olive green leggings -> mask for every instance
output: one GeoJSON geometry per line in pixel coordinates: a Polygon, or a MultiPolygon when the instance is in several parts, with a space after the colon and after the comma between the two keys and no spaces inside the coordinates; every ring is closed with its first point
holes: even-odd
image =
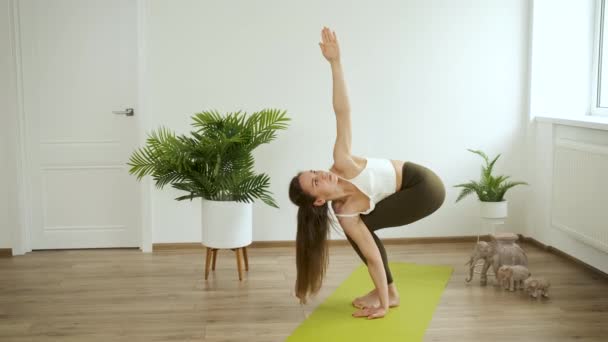
{"type": "MultiPolygon", "coordinates": [[[[385,249],[381,241],[374,232],[382,228],[402,226],[415,222],[431,214],[441,207],[445,198],[445,188],[440,178],[431,170],[423,166],[410,162],[404,162],[403,170],[402,186],[400,190],[378,202],[372,212],[367,215],[359,215],[369,230],[381,254],[387,278],[388,284],[392,284],[393,280],[389,267],[385,249]]],[[[348,240],[362,260],[367,263],[365,258],[353,240],[347,235],[348,240]]]]}

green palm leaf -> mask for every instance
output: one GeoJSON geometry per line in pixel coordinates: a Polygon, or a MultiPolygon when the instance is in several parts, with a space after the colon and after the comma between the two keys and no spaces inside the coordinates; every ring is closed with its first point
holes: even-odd
{"type": "Polygon", "coordinates": [[[511,177],[502,175],[494,176],[492,174],[495,164],[501,155],[499,153],[491,162],[489,158],[483,151],[469,149],[467,150],[482,157],[485,164],[481,168],[481,176],[479,182],[471,181],[468,183],[460,184],[453,186],[463,188],[456,200],[456,202],[473,193],[476,193],[480,201],[495,202],[502,201],[507,190],[517,185],[528,185],[524,182],[506,182],[511,177]]]}
{"type": "Polygon", "coordinates": [[[176,135],[166,128],[162,127],[150,133],[146,141],[146,145],[134,151],[129,160],[130,172],[140,180],[147,175],[152,176],[158,189],[169,184],[173,187],[187,193],[175,199],[179,201],[201,197],[211,200],[227,201],[252,202],[258,199],[271,206],[278,208],[269,191],[270,179],[267,174],[255,174],[253,152],[257,146],[267,143],[275,139],[277,130],[286,130],[288,119],[285,111],[274,109],[265,109],[249,116],[241,111],[221,115],[216,109],[194,114],[192,126],[196,129],[188,135],[176,135]]]}

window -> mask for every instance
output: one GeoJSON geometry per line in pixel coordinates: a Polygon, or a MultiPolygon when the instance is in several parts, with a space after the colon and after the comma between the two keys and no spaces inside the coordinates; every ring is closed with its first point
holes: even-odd
{"type": "Polygon", "coordinates": [[[595,35],[594,52],[593,76],[592,79],[593,83],[591,89],[592,94],[591,109],[591,115],[595,115],[608,116],[608,24],[607,5],[606,0],[597,0],[596,27],[595,35]]]}

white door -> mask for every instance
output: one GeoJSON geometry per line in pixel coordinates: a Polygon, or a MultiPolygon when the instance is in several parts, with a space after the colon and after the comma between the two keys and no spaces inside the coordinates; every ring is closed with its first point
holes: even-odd
{"type": "Polygon", "coordinates": [[[137,143],[137,135],[135,117],[112,113],[135,107],[137,92],[137,11],[136,0],[26,0],[18,2],[23,81],[23,100],[27,141],[26,152],[31,170],[32,225],[30,232],[32,249],[90,248],[105,247],[140,247],[140,222],[139,187],[134,176],[128,174],[128,160],[137,143]]]}

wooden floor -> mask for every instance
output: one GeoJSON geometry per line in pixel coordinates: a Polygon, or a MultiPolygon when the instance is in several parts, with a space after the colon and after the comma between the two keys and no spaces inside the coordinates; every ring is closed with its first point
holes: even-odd
{"type": "MultiPolygon", "coordinates": [[[[218,252],[217,269],[204,281],[204,256],[202,250],[144,254],[136,250],[44,251],[0,260],[0,341],[282,341],[361,263],[349,246],[332,247],[329,273],[319,296],[309,304],[301,307],[293,295],[295,257],[293,248],[248,248],[250,269],[242,282],[238,281],[234,252],[226,250],[218,252]]],[[[522,293],[505,292],[492,286],[480,287],[477,279],[468,285],[464,281],[466,270],[464,266],[473,243],[440,243],[432,244],[388,245],[387,250],[391,260],[428,264],[452,265],[455,269],[426,332],[425,341],[608,341],[608,281],[570,261],[527,244],[522,245],[529,255],[531,272],[552,280],[551,299],[543,301],[531,300],[522,293]]]]}

